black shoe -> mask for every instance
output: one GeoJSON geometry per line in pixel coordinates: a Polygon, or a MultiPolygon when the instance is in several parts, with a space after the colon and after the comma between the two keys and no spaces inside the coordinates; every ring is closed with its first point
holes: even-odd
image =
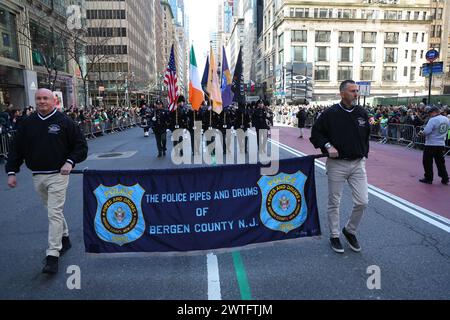
{"type": "Polygon", "coordinates": [[[162,157],[162,153],[160,152],[159,151],[157,156],[158,158],[162,157]]]}
{"type": "Polygon", "coordinates": [[[52,274],[56,274],[58,271],[58,257],[52,256],[48,256],[45,258],[46,262],[46,263],[43,269],[42,268],[42,273],[52,274]]]}
{"type": "Polygon", "coordinates": [[[71,247],[71,243],[69,237],[64,237],[63,235],[62,240],[62,249],[60,251],[60,256],[61,256],[67,252],[71,247]]]}
{"type": "Polygon", "coordinates": [[[330,238],[330,242],[332,250],[333,250],[338,253],[344,253],[344,250],[339,238],[330,238]]]}
{"type": "Polygon", "coordinates": [[[432,184],[432,181],[428,180],[424,178],[422,179],[421,179],[418,181],[426,184],[432,184]]]}
{"type": "MultiPolygon", "coordinates": [[[[163,151],[163,156],[166,156],[166,151],[163,151]]],[[[181,155],[182,157],[182,152],[181,155]]]]}
{"type": "Polygon", "coordinates": [[[350,233],[344,228],[343,227],[342,231],[351,249],[356,252],[360,252],[361,250],[361,248],[356,238],[356,236],[350,233]]]}
{"type": "Polygon", "coordinates": [[[442,179],[441,182],[442,184],[447,185],[448,185],[449,181],[448,177],[447,179],[442,179]]]}

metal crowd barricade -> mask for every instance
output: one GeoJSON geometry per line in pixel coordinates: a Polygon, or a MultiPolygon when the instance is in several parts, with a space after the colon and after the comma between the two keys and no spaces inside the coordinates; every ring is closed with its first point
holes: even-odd
{"type": "Polygon", "coordinates": [[[7,131],[9,132],[4,132],[0,133],[0,159],[4,158],[6,159],[8,155],[9,149],[10,151],[10,146],[12,142],[14,134],[14,131],[7,131]]]}
{"type": "Polygon", "coordinates": [[[414,141],[415,131],[414,126],[405,124],[388,124],[387,135],[387,141],[393,141],[394,143],[401,144],[406,144],[408,148],[412,147],[414,145],[414,141]]]}

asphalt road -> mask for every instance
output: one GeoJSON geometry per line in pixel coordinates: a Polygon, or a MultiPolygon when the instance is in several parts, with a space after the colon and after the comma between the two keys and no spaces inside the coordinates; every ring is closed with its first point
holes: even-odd
{"type": "MultiPolygon", "coordinates": [[[[448,233],[370,194],[370,203],[359,229],[362,253],[354,253],[345,245],[346,253],[338,255],[329,248],[326,212],[327,185],[325,172],[316,166],[316,182],[319,212],[323,236],[269,244],[227,252],[215,252],[213,258],[217,257],[218,277],[211,288],[210,267],[207,252],[193,255],[125,255],[111,257],[85,254],[84,249],[82,224],[83,220],[82,175],[71,175],[65,210],[73,247],[60,260],[60,272],[53,277],[41,273],[47,240],[47,223],[46,212],[33,188],[30,173],[24,166],[18,176],[18,187],[10,190],[6,184],[6,175],[1,164],[0,181],[0,256],[0,299],[72,299],[93,300],[97,299],[204,300],[213,297],[230,300],[365,299],[450,299],[450,237],[448,233]],[[67,283],[72,273],[66,273],[68,266],[79,266],[82,288],[69,290],[67,283]],[[375,267],[379,272],[380,288],[369,289],[367,283],[375,267]]],[[[95,169],[135,169],[175,167],[168,156],[163,159],[156,158],[154,135],[145,138],[141,129],[136,128],[108,135],[89,141],[90,158],[77,167],[95,169]],[[130,151],[131,157],[116,159],[93,159],[92,154],[130,151]]],[[[345,222],[351,209],[351,194],[346,186],[341,207],[341,225],[345,222]]],[[[285,150],[279,150],[282,158],[294,156],[285,150]]]]}

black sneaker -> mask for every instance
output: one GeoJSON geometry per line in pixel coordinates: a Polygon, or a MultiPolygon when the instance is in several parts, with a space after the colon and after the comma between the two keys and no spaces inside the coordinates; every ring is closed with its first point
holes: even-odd
{"type": "Polygon", "coordinates": [[[424,178],[422,179],[421,179],[418,181],[426,184],[432,184],[432,181],[428,180],[424,178]]]}
{"type": "Polygon", "coordinates": [[[42,273],[52,274],[56,274],[58,271],[58,257],[52,256],[47,256],[45,259],[46,263],[43,269],[42,268],[42,273]]]}
{"type": "Polygon", "coordinates": [[[339,238],[330,238],[330,242],[332,250],[333,250],[338,253],[344,253],[344,250],[339,238]]]}
{"type": "Polygon", "coordinates": [[[158,158],[162,157],[162,153],[160,151],[157,156],[158,158]]]}
{"type": "Polygon", "coordinates": [[[342,231],[351,249],[356,252],[360,252],[361,250],[361,248],[356,238],[356,236],[350,233],[344,228],[343,227],[342,231]]]}
{"type": "MultiPolygon", "coordinates": [[[[163,156],[166,156],[166,151],[163,151],[163,156]]],[[[182,156],[182,153],[181,154],[182,156]]]]}
{"type": "Polygon", "coordinates": [[[447,179],[442,179],[441,182],[442,184],[447,185],[448,185],[449,181],[448,177],[447,179]]]}
{"type": "Polygon", "coordinates": [[[71,243],[69,237],[64,237],[63,235],[62,240],[62,249],[60,251],[60,256],[61,256],[67,252],[71,247],[71,243]]]}

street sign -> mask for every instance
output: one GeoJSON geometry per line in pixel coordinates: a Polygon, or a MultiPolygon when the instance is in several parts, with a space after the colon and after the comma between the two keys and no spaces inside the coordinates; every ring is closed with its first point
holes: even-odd
{"type": "Polygon", "coordinates": [[[433,63],[424,63],[422,66],[422,76],[427,77],[430,75],[430,69],[433,74],[439,74],[443,73],[443,62],[435,62],[433,63]]]}
{"type": "Polygon", "coordinates": [[[370,96],[370,92],[371,82],[356,82],[356,83],[359,87],[359,95],[362,96],[370,96]]]}
{"type": "Polygon", "coordinates": [[[437,50],[433,49],[426,51],[426,56],[425,56],[427,61],[432,62],[439,58],[439,52],[437,50]]]}

